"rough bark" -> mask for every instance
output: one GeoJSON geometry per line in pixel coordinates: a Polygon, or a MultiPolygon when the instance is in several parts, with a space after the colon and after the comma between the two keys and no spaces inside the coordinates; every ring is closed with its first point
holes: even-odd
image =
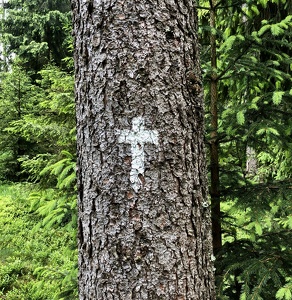
{"type": "Polygon", "coordinates": [[[195,26],[197,22],[192,0],[177,1],[173,0],[102,0],[96,1],[72,0],[75,42],[75,61],[78,158],[79,220],[79,289],[80,299],[121,299],[214,300],[210,215],[207,199],[204,144],[203,105],[199,66],[198,44],[195,26]]]}

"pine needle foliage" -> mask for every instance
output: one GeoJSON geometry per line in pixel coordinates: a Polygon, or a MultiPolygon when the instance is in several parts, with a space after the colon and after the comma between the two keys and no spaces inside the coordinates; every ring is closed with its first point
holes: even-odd
{"type": "Polygon", "coordinates": [[[218,299],[260,299],[269,300],[290,297],[291,259],[291,208],[291,155],[292,151],[291,134],[292,101],[291,85],[292,47],[291,22],[292,7],[290,1],[270,0],[228,1],[202,1],[198,2],[202,51],[202,67],[204,74],[206,109],[207,141],[213,129],[210,125],[211,116],[210,109],[210,82],[216,78],[218,97],[217,101],[218,117],[218,135],[220,175],[220,194],[222,213],[223,247],[217,256],[216,267],[218,294],[218,299]],[[216,68],[211,67],[210,54],[210,34],[216,36],[216,68]],[[210,3],[214,5],[216,24],[212,28],[209,24],[210,12],[210,3]]]}
{"type": "MultiPolygon", "coordinates": [[[[24,210],[33,221],[28,226],[24,223],[27,237],[35,237],[34,243],[28,244],[30,258],[33,263],[29,266],[27,275],[10,275],[9,270],[4,270],[6,281],[6,288],[1,290],[0,298],[15,299],[77,299],[76,211],[75,136],[74,80],[72,73],[73,68],[70,5],[70,1],[11,0],[6,5],[5,17],[0,20],[0,25],[2,30],[1,41],[3,46],[1,50],[3,60],[0,86],[2,103],[0,110],[2,118],[0,126],[0,163],[0,179],[7,181],[28,181],[32,183],[29,195],[23,200],[26,205],[24,210]],[[41,248],[47,245],[58,245],[58,252],[48,246],[47,251],[41,248]]],[[[5,248],[8,269],[12,267],[10,261],[18,257],[22,266],[27,260],[28,252],[23,248],[23,255],[17,255],[5,248]]],[[[12,245],[18,249],[20,245],[14,246],[13,241],[7,241],[7,246],[12,245]]]]}
{"type": "Polygon", "coordinates": [[[15,55],[22,60],[24,68],[32,73],[33,79],[37,78],[36,73],[46,66],[49,63],[53,63],[62,68],[66,68],[67,66],[63,59],[71,55],[71,51],[68,47],[68,36],[70,36],[69,28],[68,24],[71,24],[70,4],[70,0],[47,1],[31,0],[27,1],[17,0],[10,0],[6,6],[7,10],[6,17],[2,19],[0,23],[1,29],[1,39],[3,43],[3,54],[6,58],[6,63],[10,64],[11,60],[15,55]]]}

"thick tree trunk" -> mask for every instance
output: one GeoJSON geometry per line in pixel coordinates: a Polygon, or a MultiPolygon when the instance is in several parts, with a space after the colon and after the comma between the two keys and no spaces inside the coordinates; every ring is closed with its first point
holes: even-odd
{"type": "Polygon", "coordinates": [[[75,44],[78,163],[79,211],[79,287],[80,299],[121,299],[214,300],[210,214],[207,201],[205,158],[203,136],[203,105],[199,66],[199,56],[195,24],[197,22],[192,0],[177,1],[171,0],[120,0],[115,1],[103,0],[97,1],[73,0],[75,44]]]}

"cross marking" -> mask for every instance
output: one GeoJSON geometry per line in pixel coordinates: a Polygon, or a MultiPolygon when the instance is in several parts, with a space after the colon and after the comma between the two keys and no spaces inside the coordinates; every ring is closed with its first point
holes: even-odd
{"type": "Polygon", "coordinates": [[[144,130],[144,117],[137,117],[132,120],[132,130],[122,130],[118,139],[118,143],[127,143],[131,145],[131,152],[132,158],[130,176],[130,180],[133,188],[136,194],[142,185],[142,181],[140,180],[139,176],[144,175],[144,161],[145,157],[144,152],[144,143],[152,143],[158,146],[158,132],[155,130],[144,130]]]}

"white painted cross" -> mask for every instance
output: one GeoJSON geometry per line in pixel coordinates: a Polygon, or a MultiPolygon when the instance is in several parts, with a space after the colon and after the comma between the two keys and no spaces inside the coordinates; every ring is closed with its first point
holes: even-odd
{"type": "Polygon", "coordinates": [[[135,192],[138,192],[142,185],[139,175],[144,175],[144,143],[152,143],[158,146],[158,132],[155,130],[144,130],[144,121],[143,117],[137,117],[132,119],[132,130],[122,130],[118,139],[119,143],[127,143],[131,145],[132,162],[131,163],[130,179],[132,186],[135,192]]]}

